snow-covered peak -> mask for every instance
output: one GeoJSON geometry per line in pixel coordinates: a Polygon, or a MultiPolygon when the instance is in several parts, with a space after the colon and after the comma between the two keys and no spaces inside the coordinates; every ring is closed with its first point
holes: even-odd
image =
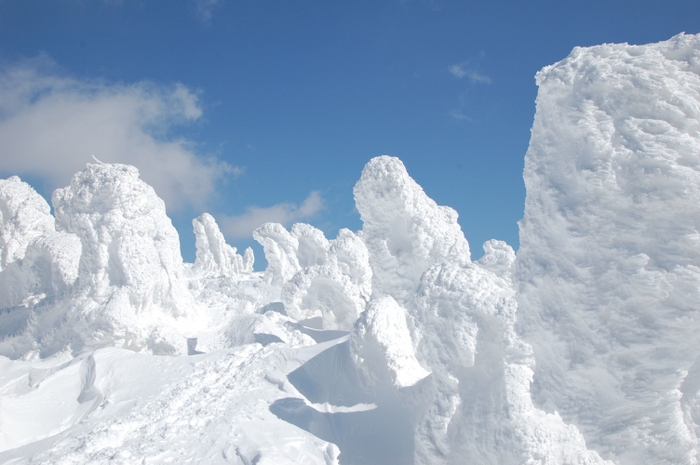
{"type": "Polygon", "coordinates": [[[469,246],[457,221],[457,211],[445,206],[438,206],[408,174],[404,165],[397,157],[381,156],[369,161],[354,189],[355,202],[363,223],[363,238],[370,252],[371,263],[374,274],[374,293],[391,295],[400,301],[416,288],[423,272],[436,263],[447,260],[462,266],[470,262],[469,246]]]}
{"type": "Polygon", "coordinates": [[[233,276],[243,273],[251,273],[253,269],[254,256],[251,248],[247,248],[243,256],[237,255],[237,249],[227,244],[214,218],[209,213],[205,213],[193,220],[193,227],[196,240],[196,259],[194,265],[195,269],[209,275],[228,276],[233,276]]]}
{"type": "Polygon", "coordinates": [[[6,179],[0,180],[0,271],[16,260],[24,257],[27,246],[32,239],[54,231],[54,219],[50,212],[50,208],[47,202],[28,184],[22,181],[16,175],[6,179]]]}

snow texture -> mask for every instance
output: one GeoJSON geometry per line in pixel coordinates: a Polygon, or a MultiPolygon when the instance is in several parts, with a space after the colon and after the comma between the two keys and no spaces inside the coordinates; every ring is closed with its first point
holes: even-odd
{"type": "Polygon", "coordinates": [[[0,270],[5,269],[10,263],[23,258],[29,242],[33,239],[55,231],[54,220],[50,213],[50,208],[47,202],[30,186],[26,183],[21,181],[19,177],[14,176],[8,179],[0,181],[0,270]]]}
{"type": "Polygon", "coordinates": [[[359,367],[365,364],[370,365],[364,372],[369,384],[379,384],[387,381],[397,388],[409,387],[431,374],[423,368],[416,358],[413,349],[410,333],[407,326],[405,310],[399,306],[391,296],[386,296],[372,301],[356,324],[353,340],[357,346],[353,348],[359,367]],[[384,379],[371,379],[377,375],[381,375],[384,379]]]}
{"type": "Polygon", "coordinates": [[[373,293],[380,295],[391,295],[401,304],[417,287],[421,276],[430,266],[440,261],[451,261],[460,265],[470,261],[469,246],[457,221],[457,211],[445,206],[438,206],[408,174],[402,162],[396,157],[382,156],[373,159],[367,164],[354,190],[355,201],[363,223],[363,239],[369,251],[373,273],[373,293]]]}
{"type": "Polygon", "coordinates": [[[214,218],[209,213],[205,213],[192,221],[196,240],[196,260],[194,264],[195,269],[206,275],[221,276],[234,276],[245,273],[252,273],[254,257],[252,248],[247,248],[243,256],[237,255],[237,249],[227,244],[214,218]]]}
{"type": "Polygon", "coordinates": [[[437,205],[409,175],[401,160],[384,155],[368,161],[353,191],[363,225],[361,232],[341,229],[334,240],[309,224],[264,224],[254,232],[269,264],[264,272],[254,272],[252,249],[241,255],[226,242],[213,216],[206,213],[193,220],[197,251],[195,263],[182,263],[178,235],[166,213],[164,203],[132,166],[91,163],[52,197],[55,220],[46,201],[16,176],[0,182],[0,463],[189,463],[367,465],[523,464],[528,465],[697,464],[700,453],[700,313],[700,36],[683,35],[647,46],[611,45],[575,49],[568,58],[537,73],[537,111],[525,163],[526,202],[519,253],[498,239],[483,243],[485,256],[474,262],[454,209],[437,205]]]}
{"type": "Polygon", "coordinates": [[[533,344],[537,364],[533,387],[533,400],[545,409],[558,411],[566,421],[579,425],[591,447],[620,464],[690,464],[699,461],[700,357],[700,285],[700,36],[681,34],[663,43],[648,45],[609,44],[588,48],[576,48],[565,60],[543,69],[537,76],[539,91],[531,142],[525,161],[526,202],[516,274],[522,335],[533,344]]]}
{"type": "Polygon", "coordinates": [[[299,320],[321,317],[323,328],[328,329],[350,330],[362,311],[371,294],[372,276],[367,248],[361,238],[348,229],[341,229],[336,240],[328,241],[322,232],[310,225],[300,223],[294,224],[290,233],[280,224],[268,223],[255,230],[254,237],[263,245],[268,265],[265,274],[266,281],[281,287],[281,299],[289,315],[299,320]]]}

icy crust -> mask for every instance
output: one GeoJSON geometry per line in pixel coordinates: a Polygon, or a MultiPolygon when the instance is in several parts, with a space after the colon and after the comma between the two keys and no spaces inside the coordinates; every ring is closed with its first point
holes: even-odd
{"type": "Polygon", "coordinates": [[[241,274],[249,274],[253,272],[254,255],[251,248],[246,249],[243,256],[239,255],[236,248],[228,245],[215,220],[210,214],[206,213],[193,220],[193,227],[195,236],[196,258],[194,265],[195,270],[207,276],[235,276],[241,274]]]}
{"type": "Polygon", "coordinates": [[[0,271],[16,260],[24,257],[27,246],[31,240],[48,233],[55,231],[54,220],[50,213],[50,208],[47,202],[29,185],[16,176],[0,180],[0,271]]]}
{"type": "Polygon", "coordinates": [[[664,43],[640,46],[617,44],[575,49],[567,58],[537,74],[539,89],[531,142],[526,156],[524,176],[527,189],[525,215],[520,224],[520,244],[516,275],[520,313],[519,329],[534,348],[536,363],[532,398],[547,410],[557,410],[567,422],[578,424],[590,447],[620,464],[659,463],[697,464],[699,449],[700,327],[700,143],[700,36],[680,34],[664,43]]]}
{"type": "Polygon", "coordinates": [[[441,261],[451,261],[459,265],[470,262],[469,246],[457,221],[457,212],[449,207],[437,205],[408,174],[403,164],[397,157],[381,156],[373,159],[365,166],[360,179],[354,187],[355,202],[363,223],[363,239],[369,251],[373,275],[373,293],[377,295],[391,295],[401,304],[417,287],[422,274],[432,265],[441,261]]]}

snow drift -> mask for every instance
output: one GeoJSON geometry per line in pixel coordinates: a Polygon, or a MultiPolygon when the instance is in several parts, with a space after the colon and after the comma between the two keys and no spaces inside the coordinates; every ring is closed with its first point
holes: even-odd
{"type": "Polygon", "coordinates": [[[680,35],[666,42],[647,46],[611,45],[576,49],[564,60],[538,73],[539,92],[531,142],[524,165],[527,195],[519,253],[498,239],[483,243],[485,256],[474,262],[454,209],[436,204],[414,180],[399,159],[383,155],[367,163],[353,191],[363,230],[341,229],[334,239],[308,224],[264,224],[253,233],[269,262],[265,272],[255,272],[250,248],[242,255],[226,242],[213,216],[205,213],[193,221],[197,250],[195,264],[181,261],[178,236],[154,190],[140,179],[135,167],[92,163],[52,196],[55,218],[46,202],[16,176],[0,182],[0,463],[112,463],[359,464],[697,464],[700,428],[700,363],[697,337],[700,293],[700,36],[680,35]]]}

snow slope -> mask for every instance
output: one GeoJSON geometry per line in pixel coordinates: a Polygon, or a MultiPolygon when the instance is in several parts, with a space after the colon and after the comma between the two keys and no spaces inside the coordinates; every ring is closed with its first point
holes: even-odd
{"type": "Polygon", "coordinates": [[[383,155],[368,161],[353,191],[363,230],[341,230],[333,240],[309,224],[264,224],[253,233],[269,262],[265,272],[255,272],[250,248],[242,255],[227,244],[214,218],[207,213],[193,220],[197,251],[195,264],[181,261],[178,238],[162,201],[132,166],[91,163],[53,196],[54,218],[47,203],[16,176],[0,183],[0,463],[179,463],[397,465],[497,464],[560,465],[697,463],[700,426],[700,364],[697,337],[700,279],[700,36],[680,35],[666,42],[646,46],[610,45],[580,49],[538,74],[537,112],[525,165],[527,196],[519,252],[497,239],[483,243],[484,257],[474,262],[454,209],[436,204],[410,176],[400,159],[383,155]]]}

